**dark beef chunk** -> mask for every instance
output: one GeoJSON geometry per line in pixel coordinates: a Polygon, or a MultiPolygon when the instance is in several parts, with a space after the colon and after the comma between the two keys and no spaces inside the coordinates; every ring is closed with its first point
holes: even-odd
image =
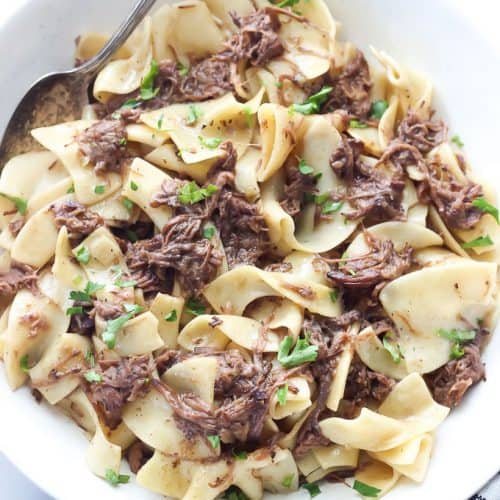
{"type": "Polygon", "coordinates": [[[82,132],[76,139],[81,152],[89,161],[94,166],[97,173],[116,172],[120,173],[122,169],[123,160],[128,156],[126,144],[127,135],[124,123],[120,120],[100,120],[82,132]]]}
{"type": "Polygon", "coordinates": [[[94,300],[93,304],[94,308],[93,314],[96,314],[106,321],[115,319],[123,314],[123,309],[119,306],[112,304],[99,300],[94,300]]]}
{"type": "Polygon", "coordinates": [[[395,384],[393,379],[382,374],[371,370],[357,357],[353,361],[351,365],[345,389],[344,399],[351,402],[358,408],[366,406],[368,402],[373,401],[378,403],[382,403],[391,391],[395,384]]]}
{"type": "Polygon", "coordinates": [[[222,353],[217,357],[218,365],[217,379],[215,386],[215,398],[225,398],[231,395],[241,396],[251,391],[254,381],[258,375],[258,367],[253,363],[246,361],[239,350],[232,349],[222,353]]]}
{"type": "Polygon", "coordinates": [[[333,154],[330,160],[330,164],[335,173],[346,181],[347,187],[347,199],[355,210],[345,215],[348,219],[353,220],[363,217],[367,218],[371,224],[393,219],[400,220],[404,218],[404,211],[402,205],[403,192],[405,185],[404,173],[396,168],[392,173],[388,173],[376,165],[372,166],[365,163],[360,157],[363,147],[361,142],[344,135],[342,143],[333,154]]]}
{"type": "Polygon", "coordinates": [[[68,200],[59,202],[51,206],[51,210],[54,215],[56,224],[59,229],[66,225],[70,238],[81,238],[90,234],[100,226],[104,225],[104,221],[101,216],[87,208],[83,205],[76,201],[68,200]]]}
{"type": "Polygon", "coordinates": [[[14,261],[12,261],[10,270],[6,272],[0,272],[0,296],[8,296],[13,295],[20,290],[25,288],[34,291],[37,289],[37,277],[35,269],[28,265],[14,261]]]}
{"type": "Polygon", "coordinates": [[[94,370],[102,377],[102,382],[87,384],[87,389],[90,399],[104,422],[112,429],[116,428],[121,421],[122,409],[125,404],[145,395],[149,389],[151,375],[155,367],[149,355],[122,358],[118,361],[99,361],[94,370]]]}
{"type": "Polygon", "coordinates": [[[444,366],[429,374],[425,375],[425,379],[430,389],[434,399],[441,404],[452,408],[458,406],[469,389],[474,385],[482,380],[485,380],[485,368],[481,361],[479,347],[474,344],[469,344],[463,347],[464,352],[464,356],[458,359],[450,361],[444,366]]]}
{"type": "Polygon", "coordinates": [[[483,195],[483,191],[481,186],[468,180],[464,183],[458,182],[446,166],[437,160],[425,161],[427,175],[426,180],[419,184],[417,191],[421,200],[427,203],[432,202],[448,227],[452,229],[469,229],[474,227],[479,221],[484,213],[478,208],[473,206],[472,203],[475,199],[483,195]]]}
{"type": "Polygon", "coordinates": [[[163,182],[161,186],[161,190],[152,197],[150,204],[153,207],[159,207],[165,205],[171,208],[178,209],[182,209],[185,207],[180,203],[178,195],[179,190],[188,182],[172,178],[169,178],[163,182]]]}
{"type": "Polygon", "coordinates": [[[142,467],[153,455],[153,451],[146,445],[141,441],[137,440],[127,449],[126,456],[128,462],[131,470],[135,475],[142,467]]]}
{"type": "Polygon", "coordinates": [[[172,366],[186,359],[185,355],[179,351],[175,349],[170,349],[166,348],[161,351],[155,358],[155,363],[159,373],[161,375],[172,366]]]}
{"type": "Polygon", "coordinates": [[[406,245],[401,252],[396,251],[392,240],[381,240],[365,232],[364,237],[369,247],[369,251],[366,255],[338,262],[337,267],[327,273],[327,277],[337,285],[347,288],[366,288],[375,287],[376,296],[386,283],[399,277],[410,269],[413,250],[410,246],[406,245]]]}
{"type": "Polygon", "coordinates": [[[233,62],[247,61],[254,66],[262,66],[277,57],[281,56],[284,52],[284,47],[277,33],[281,26],[281,24],[277,13],[271,9],[263,9],[242,18],[233,12],[230,13],[232,20],[239,30],[236,34],[232,36],[228,42],[228,51],[233,62]]]}
{"type": "Polygon", "coordinates": [[[361,118],[366,118],[371,108],[370,91],[372,84],[367,61],[361,51],[357,51],[356,55],[346,66],[340,75],[331,82],[333,90],[322,109],[327,111],[332,110],[342,109],[346,111],[351,115],[361,118]]]}
{"type": "Polygon", "coordinates": [[[314,175],[304,175],[300,173],[296,159],[294,157],[293,159],[289,159],[285,165],[285,170],[286,180],[284,186],[284,197],[280,204],[284,211],[293,218],[297,217],[301,212],[304,202],[304,196],[307,194],[315,194],[319,191],[316,186],[316,179],[314,175]]]}
{"type": "Polygon", "coordinates": [[[403,142],[411,145],[415,147],[424,155],[430,152],[434,148],[447,140],[447,129],[445,125],[442,121],[437,122],[421,119],[416,112],[409,110],[407,114],[398,127],[398,139],[403,142]]]}

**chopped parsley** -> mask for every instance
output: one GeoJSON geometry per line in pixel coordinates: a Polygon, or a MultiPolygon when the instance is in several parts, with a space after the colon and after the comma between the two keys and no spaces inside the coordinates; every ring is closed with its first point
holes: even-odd
{"type": "Polygon", "coordinates": [[[353,489],[355,490],[363,496],[372,498],[376,498],[380,494],[382,490],[364,483],[357,480],[355,480],[353,485],[353,489]]]}
{"type": "Polygon", "coordinates": [[[0,196],[4,197],[15,205],[16,209],[19,214],[24,216],[26,214],[27,210],[28,201],[26,199],[19,197],[11,196],[4,193],[0,193],[0,196]]]}
{"type": "Polygon", "coordinates": [[[179,202],[185,205],[190,204],[194,204],[204,200],[208,198],[218,191],[218,189],[214,184],[210,184],[201,189],[195,181],[190,181],[189,183],[185,184],[179,189],[177,194],[179,202]]]}
{"type": "Polygon", "coordinates": [[[103,377],[98,373],[94,370],[88,370],[84,375],[84,377],[88,382],[93,383],[99,383],[103,381],[103,377]]]}
{"type": "Polygon", "coordinates": [[[91,296],[94,295],[97,291],[105,288],[105,285],[100,284],[89,281],[86,285],[84,291],[70,291],[70,299],[75,301],[82,302],[91,302],[92,298],[91,296]]]}
{"type": "Polygon", "coordinates": [[[300,3],[301,0],[283,0],[277,4],[277,7],[281,8],[288,7],[292,7],[300,3]]]}
{"type": "Polygon", "coordinates": [[[125,288],[134,287],[137,285],[137,281],[135,280],[123,281],[121,277],[118,277],[113,284],[119,288],[125,288]]]}
{"type": "Polygon", "coordinates": [[[494,243],[490,236],[486,235],[487,236],[482,236],[477,238],[473,240],[462,244],[462,248],[467,249],[478,247],[484,247],[489,246],[494,244],[494,243]]]}
{"type": "Polygon", "coordinates": [[[393,332],[387,332],[384,336],[382,340],[383,346],[390,355],[394,363],[399,364],[401,361],[401,353],[400,348],[398,344],[394,343],[394,336],[393,332]]]}
{"type": "Polygon", "coordinates": [[[160,130],[162,129],[164,115],[163,112],[157,122],[157,129],[160,130]]]}
{"type": "Polygon", "coordinates": [[[106,472],[105,477],[108,482],[113,486],[117,486],[120,484],[124,484],[128,483],[130,479],[130,475],[124,475],[116,473],[115,471],[111,469],[107,469],[106,472]]]}
{"type": "Polygon", "coordinates": [[[329,94],[333,91],[333,87],[329,86],[324,86],[318,93],[314,94],[307,99],[304,103],[300,104],[293,104],[290,108],[290,112],[297,112],[306,115],[310,115],[319,112],[322,104],[328,99],[329,94]]]}
{"type": "Polygon", "coordinates": [[[121,109],[134,109],[140,106],[141,104],[141,102],[139,100],[135,99],[128,99],[121,105],[121,109]]]}
{"type": "Polygon", "coordinates": [[[75,193],[75,188],[73,183],[68,189],[66,193],[69,194],[75,193]]]}
{"type": "Polygon", "coordinates": [[[210,442],[211,446],[215,449],[219,448],[220,444],[220,437],[217,435],[209,435],[211,436],[207,436],[207,440],[210,442]]]}
{"type": "Polygon", "coordinates": [[[245,117],[247,126],[248,128],[252,127],[253,123],[253,114],[251,109],[247,106],[246,105],[243,109],[243,113],[245,117]]]}
{"type": "Polygon", "coordinates": [[[373,101],[371,108],[371,112],[370,112],[372,117],[380,120],[388,108],[389,106],[386,100],[378,100],[374,102],[373,101]]]}
{"type": "Polygon", "coordinates": [[[337,302],[339,293],[338,289],[333,289],[329,294],[329,296],[331,300],[333,303],[337,302]]]}
{"type": "Polygon", "coordinates": [[[215,149],[222,143],[222,139],[217,137],[213,137],[207,138],[200,136],[198,138],[201,145],[209,149],[215,149]]]}
{"type": "Polygon", "coordinates": [[[114,349],[116,342],[116,338],[119,332],[121,331],[125,324],[143,310],[141,306],[135,304],[133,305],[125,304],[124,306],[126,313],[122,315],[115,319],[111,320],[107,322],[106,327],[102,335],[103,340],[109,349],[114,349]]]}
{"type": "Polygon", "coordinates": [[[288,474],[287,477],[286,475],[282,481],[282,486],[286,488],[291,488],[294,478],[295,477],[294,474],[288,474]]]}
{"type": "Polygon", "coordinates": [[[202,113],[201,109],[198,106],[194,105],[190,105],[189,108],[188,114],[186,119],[186,123],[189,125],[194,125],[198,120],[201,117],[202,113]]]}
{"type": "Polygon", "coordinates": [[[122,201],[123,206],[126,208],[128,212],[131,212],[133,210],[134,204],[129,198],[125,197],[124,197],[122,201]]]}
{"type": "Polygon", "coordinates": [[[279,387],[277,391],[277,396],[278,402],[280,406],[284,406],[286,404],[288,391],[288,384],[285,383],[285,384],[279,387]]]}
{"type": "Polygon", "coordinates": [[[93,354],[92,350],[89,349],[86,353],[85,355],[85,359],[91,367],[94,367],[96,363],[95,360],[94,354],[93,354]]]}
{"type": "Polygon", "coordinates": [[[335,202],[331,200],[328,200],[323,204],[322,209],[322,214],[328,215],[337,212],[343,207],[344,203],[345,202],[339,201],[341,202],[335,202]]]}
{"type": "Polygon", "coordinates": [[[140,91],[140,95],[142,100],[149,100],[155,97],[159,93],[160,87],[154,88],[154,79],[158,76],[159,72],[159,66],[156,60],[152,58],[150,68],[148,72],[144,77],[142,81],[140,91]]]}
{"type": "Polygon", "coordinates": [[[90,261],[91,256],[90,253],[89,249],[85,246],[81,246],[77,251],[76,255],[76,259],[81,263],[84,264],[88,264],[90,261]]]}
{"type": "Polygon", "coordinates": [[[20,363],[19,361],[20,367],[20,369],[25,373],[29,373],[30,368],[29,367],[29,358],[28,354],[27,354],[20,358],[20,363]]]}
{"type": "Polygon", "coordinates": [[[215,233],[215,227],[210,225],[210,226],[205,227],[203,230],[203,237],[207,239],[211,239],[214,237],[215,233]]]}
{"type": "Polygon", "coordinates": [[[355,119],[351,120],[350,119],[349,126],[351,128],[363,129],[368,128],[368,124],[365,123],[355,119]]]}
{"type": "Polygon", "coordinates": [[[123,137],[124,138],[120,139],[119,144],[121,146],[125,146],[129,143],[128,142],[127,138],[123,137]]]}
{"type": "Polygon", "coordinates": [[[459,135],[455,135],[451,138],[451,142],[458,146],[459,148],[463,148],[464,147],[464,143],[461,139],[459,135]]]}
{"type": "Polygon", "coordinates": [[[278,362],[282,365],[287,368],[295,367],[304,363],[315,361],[318,354],[318,346],[309,344],[307,338],[299,338],[296,343],[292,351],[291,351],[293,344],[293,338],[287,335],[279,345],[278,357],[278,362]]]}
{"type": "Polygon", "coordinates": [[[311,498],[313,498],[321,494],[321,491],[317,483],[306,483],[301,486],[309,492],[311,498]]]}
{"type": "Polygon", "coordinates": [[[188,75],[190,70],[189,67],[180,62],[178,62],[177,65],[177,69],[180,75],[184,77],[188,75]]]}
{"type": "Polygon", "coordinates": [[[498,208],[489,203],[484,197],[479,197],[473,200],[472,205],[480,210],[485,213],[492,215],[495,219],[498,224],[500,224],[499,213],[498,208]]]}
{"type": "Polygon", "coordinates": [[[178,314],[177,316],[177,311],[174,309],[164,316],[164,320],[168,322],[173,322],[177,320],[178,314]]]}
{"type": "Polygon", "coordinates": [[[106,186],[104,185],[98,185],[94,187],[94,190],[95,194],[103,194],[105,192],[106,188],[106,186]]]}
{"type": "Polygon", "coordinates": [[[233,450],[232,452],[233,456],[239,460],[246,460],[248,456],[247,452],[245,451],[241,451],[233,450]]]}
{"type": "Polygon", "coordinates": [[[130,189],[133,191],[138,191],[139,187],[134,181],[131,181],[130,184],[130,189]]]}
{"type": "Polygon", "coordinates": [[[205,308],[204,304],[194,298],[189,298],[186,304],[186,312],[192,315],[197,316],[205,314],[205,308]]]}
{"type": "Polygon", "coordinates": [[[236,486],[232,486],[226,490],[222,498],[226,500],[248,500],[248,498],[246,494],[237,487],[236,486]]]}
{"type": "Polygon", "coordinates": [[[310,165],[308,165],[304,159],[301,159],[298,166],[299,172],[303,175],[309,175],[314,174],[315,171],[314,170],[310,165]]]}
{"type": "Polygon", "coordinates": [[[75,315],[82,314],[84,313],[83,306],[75,306],[67,308],[66,313],[66,315],[71,316],[75,315]]]}
{"type": "Polygon", "coordinates": [[[461,358],[464,354],[464,350],[462,348],[463,343],[475,339],[477,333],[473,330],[467,330],[453,329],[451,330],[439,329],[437,333],[440,336],[454,342],[451,351],[451,359],[457,359],[461,358]]]}

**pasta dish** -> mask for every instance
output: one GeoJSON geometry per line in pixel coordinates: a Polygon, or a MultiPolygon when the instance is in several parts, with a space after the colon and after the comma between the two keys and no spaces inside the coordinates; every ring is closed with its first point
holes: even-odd
{"type": "MultiPolygon", "coordinates": [[[[340,26],[322,0],[191,0],[155,9],[97,76],[80,120],[32,130],[40,148],[9,159],[0,174],[0,356],[11,389],[28,386],[37,400],[47,403],[32,410],[41,412],[52,406],[69,416],[90,438],[85,460],[93,473],[119,488],[132,481],[157,494],[178,499],[261,499],[266,492],[286,494],[301,489],[316,497],[327,482],[340,482],[365,498],[381,498],[403,478],[419,483],[425,479],[438,427],[486,375],[481,354],[495,328],[500,237],[499,214],[492,186],[475,177],[462,151],[464,144],[434,113],[431,80],[374,47],[365,53],[337,37],[340,26]]],[[[88,32],[76,39],[76,66],[93,57],[107,41],[107,36],[88,32]]]]}

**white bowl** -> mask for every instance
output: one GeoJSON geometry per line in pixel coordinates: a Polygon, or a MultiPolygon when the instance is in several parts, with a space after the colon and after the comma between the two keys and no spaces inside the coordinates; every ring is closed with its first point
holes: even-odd
{"type": "MultiPolygon", "coordinates": [[[[428,0],[417,2],[390,0],[330,0],[335,17],[345,25],[341,34],[365,50],[371,44],[388,52],[400,61],[429,74],[435,83],[437,111],[448,121],[452,135],[458,132],[466,144],[466,151],[477,173],[495,186],[500,188],[500,168],[496,147],[500,102],[498,91],[500,76],[500,60],[495,50],[484,41],[480,33],[444,0],[428,0]]],[[[132,484],[114,488],[91,474],[85,465],[86,437],[74,424],[45,405],[38,406],[26,388],[12,394],[0,373],[0,448],[20,469],[49,494],[59,499],[84,500],[94,498],[146,500],[158,497],[132,484]]],[[[133,0],[34,0],[22,2],[15,0],[20,4],[0,28],[0,129],[4,126],[19,99],[32,81],[46,72],[71,67],[73,42],[76,35],[89,31],[112,31],[133,4],[133,0]]],[[[488,381],[471,390],[464,402],[439,428],[436,445],[427,478],[421,486],[402,482],[386,498],[390,500],[464,500],[477,491],[500,467],[500,406],[498,390],[500,383],[500,338],[497,334],[488,347],[484,357],[487,367],[488,381]]],[[[343,485],[324,485],[322,498],[353,499],[360,498],[343,485]]],[[[308,498],[308,493],[303,490],[287,498],[308,498]]]]}

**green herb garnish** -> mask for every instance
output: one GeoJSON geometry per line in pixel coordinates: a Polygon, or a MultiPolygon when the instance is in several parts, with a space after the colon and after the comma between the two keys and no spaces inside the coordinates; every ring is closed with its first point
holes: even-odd
{"type": "Polygon", "coordinates": [[[148,72],[144,77],[141,84],[140,93],[142,100],[149,100],[155,97],[159,92],[159,87],[154,90],[154,79],[158,76],[159,72],[159,66],[156,60],[152,58],[150,68],[148,72]]]}
{"type": "Polygon", "coordinates": [[[285,476],[283,480],[282,481],[282,486],[286,488],[291,488],[294,478],[295,477],[294,474],[290,474],[286,476],[285,476]]]}
{"type": "Polygon", "coordinates": [[[163,112],[157,122],[157,129],[160,130],[162,129],[164,115],[163,112]]]}
{"type": "Polygon", "coordinates": [[[129,198],[125,197],[122,199],[122,203],[125,208],[126,208],[128,212],[131,212],[133,210],[134,204],[129,198]]]}
{"type": "Polygon", "coordinates": [[[91,371],[87,371],[84,375],[84,377],[88,382],[93,383],[99,383],[103,381],[103,377],[94,370],[89,370],[91,371]]]}
{"type": "Polygon", "coordinates": [[[75,188],[73,183],[68,189],[66,193],[69,194],[75,193],[75,188]]]}
{"type": "Polygon", "coordinates": [[[192,205],[208,198],[218,191],[218,189],[214,184],[210,184],[204,188],[200,188],[194,180],[188,183],[183,185],[178,191],[178,199],[180,203],[185,205],[190,204],[192,205]]]}
{"type": "Polygon", "coordinates": [[[292,351],[291,351],[293,344],[293,338],[287,335],[279,345],[278,360],[280,364],[287,368],[295,367],[304,363],[315,361],[318,354],[318,346],[309,344],[308,340],[305,338],[299,338],[296,343],[292,351]]]}
{"type": "Polygon", "coordinates": [[[196,316],[203,315],[205,312],[205,308],[204,304],[193,298],[189,298],[186,304],[186,312],[192,315],[196,316]]]}
{"type": "Polygon", "coordinates": [[[355,480],[352,488],[362,495],[366,497],[371,497],[375,498],[376,497],[380,494],[382,490],[359,481],[355,480]]]}
{"type": "Polygon", "coordinates": [[[72,307],[67,308],[66,313],[66,315],[71,316],[85,313],[82,306],[74,306],[72,307]]]}
{"type": "Polygon", "coordinates": [[[307,164],[305,160],[301,159],[298,166],[299,172],[303,175],[310,175],[314,173],[315,172],[313,168],[307,164]]]}
{"type": "Polygon", "coordinates": [[[463,148],[464,147],[464,143],[461,139],[459,135],[455,135],[451,138],[451,142],[458,146],[459,148],[463,148]]]}
{"type": "Polygon", "coordinates": [[[76,259],[81,263],[84,264],[88,264],[90,261],[91,256],[90,253],[89,249],[85,246],[81,246],[77,251],[76,255],[76,259]]]}
{"type": "Polygon", "coordinates": [[[94,367],[96,363],[95,360],[94,354],[93,354],[92,350],[89,349],[86,353],[85,355],[85,359],[91,367],[94,367]]]}
{"type": "Polygon", "coordinates": [[[380,120],[386,111],[388,109],[389,105],[386,100],[380,100],[373,102],[371,108],[371,116],[376,119],[380,120]]]}
{"type": "Polygon", "coordinates": [[[321,491],[317,483],[306,483],[301,486],[309,492],[311,498],[313,498],[321,494],[321,491]]]}
{"type": "Polygon", "coordinates": [[[184,77],[188,75],[190,70],[188,66],[186,66],[180,62],[178,62],[177,65],[177,69],[180,75],[184,77]]]}
{"type": "Polygon", "coordinates": [[[495,219],[498,224],[500,224],[499,213],[498,208],[492,205],[483,197],[479,197],[473,200],[472,205],[480,210],[485,213],[492,215],[495,219]]]}
{"type": "Polygon", "coordinates": [[[123,281],[120,277],[115,280],[114,285],[120,288],[127,288],[134,287],[137,285],[137,281],[135,280],[123,281]]]}
{"type": "Polygon", "coordinates": [[[168,322],[173,322],[177,320],[177,311],[174,309],[164,316],[164,320],[168,322]]]}
{"type": "Polygon", "coordinates": [[[354,120],[350,120],[349,125],[350,128],[364,129],[369,127],[368,124],[365,123],[358,120],[352,119],[354,120]]]}
{"type": "Polygon", "coordinates": [[[203,237],[210,240],[211,239],[214,237],[215,233],[215,227],[213,226],[208,226],[203,229],[203,237]]]}
{"type": "Polygon", "coordinates": [[[233,450],[232,452],[233,456],[239,460],[246,460],[248,456],[247,452],[245,451],[239,451],[233,450]]]}
{"type": "Polygon", "coordinates": [[[125,484],[129,482],[131,476],[127,475],[117,474],[114,470],[110,469],[107,469],[106,472],[105,476],[107,481],[113,486],[117,486],[120,484],[125,484]]]}
{"type": "Polygon", "coordinates": [[[249,500],[246,494],[237,487],[235,486],[231,486],[231,487],[227,489],[224,493],[222,498],[226,500],[249,500]]]}
{"type": "Polygon", "coordinates": [[[19,214],[24,216],[26,214],[27,210],[28,201],[27,200],[20,197],[16,197],[8,195],[4,193],[0,193],[0,197],[1,196],[5,198],[14,204],[19,214]]]}
{"type": "Polygon", "coordinates": [[[210,442],[211,446],[215,449],[219,448],[220,444],[220,437],[217,435],[209,435],[211,436],[207,436],[207,440],[210,442]]]}
{"type": "Polygon", "coordinates": [[[215,149],[222,143],[222,139],[217,137],[213,137],[207,138],[200,136],[198,138],[201,145],[209,149],[215,149]]]}
{"type": "Polygon", "coordinates": [[[133,243],[138,241],[139,238],[138,237],[137,233],[132,230],[128,229],[126,231],[126,235],[127,239],[133,243]]]}
{"type": "Polygon", "coordinates": [[[467,249],[478,247],[484,247],[489,246],[494,244],[494,243],[490,236],[486,235],[487,236],[482,236],[477,238],[473,240],[462,244],[462,248],[467,249]]]}
{"type": "Polygon", "coordinates": [[[401,353],[399,345],[394,343],[394,334],[391,332],[387,332],[384,336],[382,340],[383,346],[388,352],[391,356],[394,363],[399,364],[401,361],[401,353]]]}
{"type": "Polygon", "coordinates": [[[29,373],[30,368],[29,367],[29,358],[28,354],[27,354],[20,358],[20,362],[19,362],[21,370],[25,373],[29,373]]]}
{"type": "Polygon", "coordinates": [[[128,99],[121,105],[121,109],[134,109],[140,106],[141,104],[141,102],[139,100],[135,99],[128,99]]]}
{"type": "Polygon", "coordinates": [[[126,311],[126,314],[124,314],[115,319],[111,320],[107,322],[106,327],[102,335],[102,339],[106,344],[109,349],[114,349],[116,342],[116,338],[118,334],[124,326],[124,325],[144,309],[140,306],[135,304],[133,305],[125,304],[124,307],[126,311]]]}
{"type": "Polygon", "coordinates": [[[194,105],[190,105],[189,108],[188,114],[186,120],[187,125],[191,125],[195,124],[202,115],[202,111],[201,110],[198,106],[194,105]]]}
{"type": "Polygon", "coordinates": [[[286,404],[288,391],[288,384],[285,384],[278,388],[277,392],[277,396],[278,402],[280,406],[284,406],[286,404]]]}
{"type": "Polygon", "coordinates": [[[317,93],[309,97],[304,103],[300,104],[294,104],[290,107],[290,111],[300,113],[306,115],[310,115],[319,112],[322,104],[326,101],[329,95],[333,90],[333,87],[325,86],[317,93]]]}
{"type": "Polygon", "coordinates": [[[328,200],[323,204],[322,209],[322,214],[328,215],[329,214],[337,212],[343,207],[344,203],[345,202],[339,201],[341,202],[335,202],[331,200],[328,200]]]}
{"type": "Polygon", "coordinates": [[[92,297],[97,291],[105,288],[105,286],[100,284],[89,281],[86,285],[84,291],[70,291],[70,299],[79,302],[92,302],[92,297]]]}
{"type": "Polygon", "coordinates": [[[103,194],[105,192],[106,188],[106,186],[104,185],[98,185],[94,187],[94,190],[95,194],[103,194]]]}
{"type": "Polygon", "coordinates": [[[339,293],[338,289],[333,289],[329,294],[330,298],[333,303],[337,302],[339,293]]]}
{"type": "Polygon", "coordinates": [[[130,187],[132,191],[137,191],[139,188],[139,186],[133,181],[130,182],[130,187]]]}
{"type": "Polygon", "coordinates": [[[474,340],[476,336],[476,332],[473,330],[465,330],[453,329],[451,330],[439,329],[437,333],[440,336],[454,342],[451,351],[451,359],[457,359],[461,358],[464,354],[464,350],[462,348],[463,343],[469,341],[474,340]]]}

